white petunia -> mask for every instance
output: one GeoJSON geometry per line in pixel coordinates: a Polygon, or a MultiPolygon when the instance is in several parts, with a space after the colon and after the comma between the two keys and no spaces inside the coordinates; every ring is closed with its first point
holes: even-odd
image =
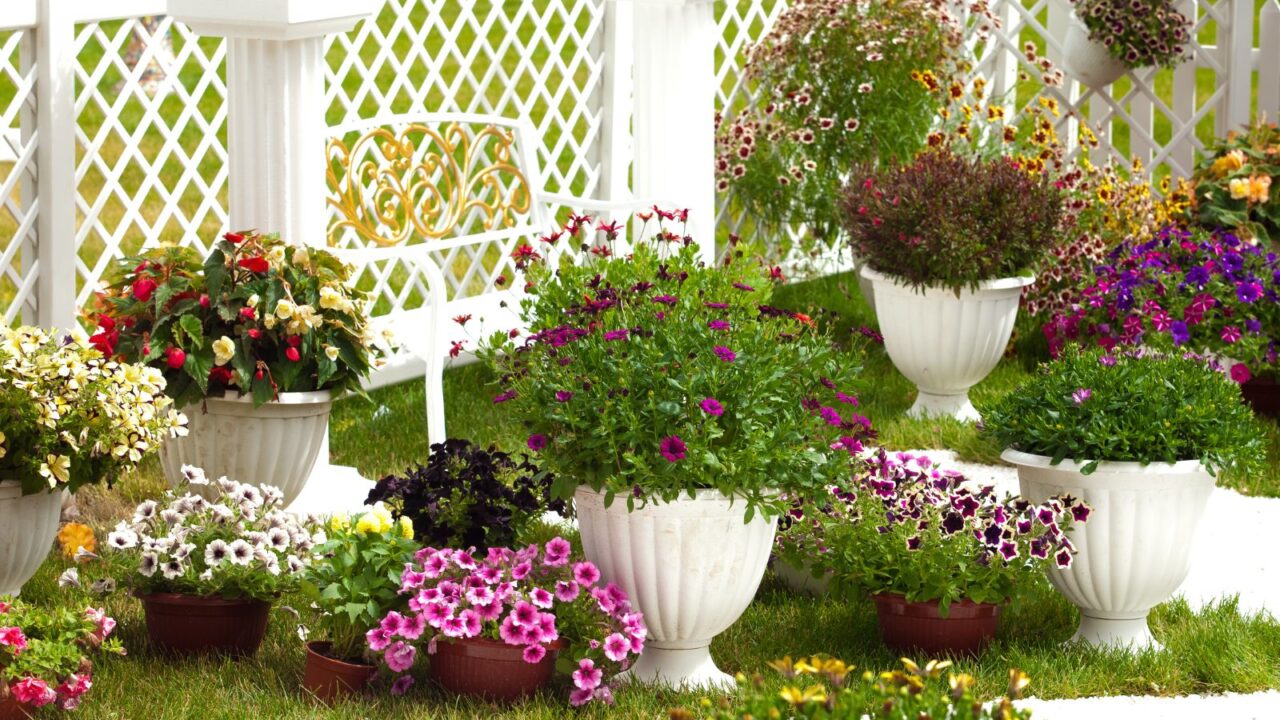
{"type": "Polygon", "coordinates": [[[230,549],[227,543],[220,539],[215,539],[206,546],[204,556],[205,564],[210,567],[215,567],[228,560],[230,556],[230,549]]]}
{"type": "Polygon", "coordinates": [[[208,485],[209,481],[203,469],[201,468],[189,465],[183,465],[181,471],[185,480],[192,485],[208,485]]]}
{"type": "Polygon", "coordinates": [[[58,579],[58,586],[61,588],[73,587],[78,589],[82,587],[77,568],[69,568],[62,573],[58,579]]]}
{"type": "Polygon", "coordinates": [[[237,539],[228,546],[229,556],[229,560],[233,565],[248,566],[254,560],[254,547],[242,539],[237,539]]]}
{"type": "Polygon", "coordinates": [[[154,553],[144,553],[141,557],[138,568],[138,572],[145,577],[152,577],[155,573],[159,566],[159,561],[158,556],[154,553]]]}
{"type": "Polygon", "coordinates": [[[117,526],[117,529],[108,535],[108,544],[113,548],[119,550],[126,550],[136,547],[138,543],[138,534],[129,528],[117,526]]]}

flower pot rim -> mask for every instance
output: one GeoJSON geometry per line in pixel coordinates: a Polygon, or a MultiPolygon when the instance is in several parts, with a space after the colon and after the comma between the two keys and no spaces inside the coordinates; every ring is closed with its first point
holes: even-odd
{"type": "Polygon", "coordinates": [[[308,655],[313,655],[324,660],[326,662],[353,669],[377,669],[376,665],[368,663],[354,663],[344,660],[336,658],[323,652],[321,648],[328,649],[332,647],[332,642],[327,640],[307,641],[304,645],[308,655]]]}
{"type": "MultiPolygon", "coordinates": [[[[883,599],[900,603],[910,606],[935,606],[939,604],[940,600],[909,601],[902,593],[888,592],[871,593],[872,599],[883,599]]],[[[1009,597],[998,603],[977,602],[968,598],[960,598],[948,604],[953,607],[957,606],[977,608],[998,608],[1010,602],[1009,597]]]]}
{"type": "MultiPolygon", "coordinates": [[[[267,401],[264,405],[298,405],[330,403],[335,399],[335,393],[331,390],[319,390],[316,391],[278,393],[277,397],[267,401]]],[[[229,390],[224,395],[207,395],[203,400],[209,400],[239,403],[253,403],[253,395],[229,390]]]]}
{"type": "MultiPolygon", "coordinates": [[[[1152,475],[1183,474],[1194,473],[1208,475],[1201,462],[1197,460],[1184,460],[1173,463],[1158,462],[1146,463],[1135,461],[1100,461],[1095,472],[1111,472],[1131,474],[1152,475]]],[[[1052,465],[1052,457],[1025,452],[1007,447],[1001,454],[1001,459],[1016,466],[1023,466],[1068,472],[1079,472],[1089,461],[1066,458],[1056,465],[1052,465]]]]}
{"type": "Polygon", "coordinates": [[[248,598],[229,599],[218,596],[201,596],[184,593],[164,592],[158,592],[144,593],[136,590],[131,592],[135,598],[143,602],[154,601],[174,605],[232,606],[263,605],[271,606],[273,601],[248,598]]]}
{"type": "MultiPolygon", "coordinates": [[[[955,293],[953,289],[945,286],[937,285],[928,285],[920,289],[913,288],[904,282],[900,277],[880,272],[874,269],[868,264],[864,264],[860,271],[862,276],[874,282],[890,284],[909,290],[915,294],[924,295],[930,292],[946,293],[954,297],[955,293]]],[[[976,292],[1020,289],[1035,283],[1037,279],[1036,275],[1030,274],[982,280],[977,285],[976,292]]],[[[974,292],[966,287],[961,289],[962,294],[966,292],[974,292]]]]}
{"type": "Polygon", "coordinates": [[[0,477],[0,500],[6,500],[21,499],[25,497],[36,497],[44,495],[49,495],[66,492],[63,487],[51,488],[45,486],[38,492],[34,493],[24,494],[22,490],[23,484],[21,480],[0,477]],[[14,495],[8,491],[17,489],[17,494],[14,495]]]}
{"type": "MultiPolygon", "coordinates": [[[[467,638],[449,638],[445,637],[440,639],[437,646],[444,645],[454,646],[471,644],[487,647],[498,647],[522,652],[526,645],[513,645],[501,640],[495,640],[491,638],[482,636],[467,638]]],[[[546,649],[552,651],[559,651],[567,648],[567,642],[562,638],[558,638],[550,643],[539,643],[546,649]]]]}

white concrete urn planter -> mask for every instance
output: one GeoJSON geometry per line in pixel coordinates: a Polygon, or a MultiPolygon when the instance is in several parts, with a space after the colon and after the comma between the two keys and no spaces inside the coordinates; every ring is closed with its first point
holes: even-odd
{"type": "Polygon", "coordinates": [[[1072,11],[1071,20],[1064,42],[1063,70],[1067,77],[1075,80],[1096,91],[1100,91],[1125,75],[1128,69],[1122,61],[1112,56],[1105,45],[1090,38],[1090,31],[1076,13],[1072,11]]]}
{"type": "Polygon", "coordinates": [[[187,406],[183,411],[189,422],[188,436],[167,440],[161,448],[162,465],[171,486],[177,486],[182,478],[181,466],[190,465],[202,468],[211,480],[224,476],[242,483],[277,486],[284,492],[284,507],[288,506],[298,497],[311,474],[327,434],[332,398],[328,391],[298,393],[281,393],[278,399],[255,409],[251,395],[232,395],[206,398],[203,405],[187,406]]]}
{"type": "Polygon", "coordinates": [[[830,573],[815,577],[810,568],[793,564],[779,557],[775,557],[771,566],[775,575],[782,584],[795,593],[813,596],[823,596],[827,594],[831,578],[830,573]]]}
{"type": "Polygon", "coordinates": [[[57,535],[64,492],[43,492],[24,496],[21,483],[11,480],[0,480],[0,596],[17,595],[25,583],[36,573],[48,554],[57,535]]]}
{"type": "Polygon", "coordinates": [[[1001,457],[1018,468],[1021,495],[1034,502],[1042,502],[1052,495],[1069,494],[1082,500],[1093,509],[1087,523],[1075,526],[1067,535],[1078,551],[1070,568],[1051,566],[1048,572],[1051,583],[1081,610],[1081,624],[1071,641],[1082,640],[1094,646],[1127,647],[1136,650],[1160,647],[1147,626],[1147,614],[1155,606],[1169,599],[1186,578],[1198,527],[1215,486],[1215,479],[1196,461],[1144,465],[1134,462],[1102,462],[1091,475],[1080,474],[1081,463],[1068,459],[1053,467],[1050,458],[1007,449],[1001,457]]]}
{"type": "Polygon", "coordinates": [[[860,273],[873,282],[877,315],[886,350],[896,368],[917,386],[920,394],[908,413],[912,417],[940,415],[968,421],[981,419],[968,397],[969,389],[985,378],[996,366],[1006,350],[1016,320],[1022,289],[1036,281],[1033,276],[998,279],[982,282],[976,290],[962,290],[959,295],[949,289],[931,287],[917,290],[865,265],[860,273]]]}
{"type": "Polygon", "coordinates": [[[574,496],[585,556],[599,567],[604,580],[614,582],[627,593],[634,607],[643,613],[649,634],[643,653],[625,676],[634,681],[685,689],[732,688],[735,680],[717,668],[708,650],[713,638],[735,623],[753,599],[769,559],[776,529],[776,520],[758,515],[744,524],[744,501],[732,502],[716,490],[700,490],[695,500],[683,495],[674,503],[651,503],[628,513],[625,496],[605,508],[603,494],[581,486],[574,496]]]}

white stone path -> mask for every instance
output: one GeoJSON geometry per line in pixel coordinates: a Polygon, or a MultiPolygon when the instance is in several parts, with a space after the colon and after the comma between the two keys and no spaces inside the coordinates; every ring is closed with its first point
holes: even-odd
{"type": "MultiPolygon", "coordinates": [[[[1241,614],[1266,613],[1280,619],[1280,554],[1270,551],[1280,530],[1280,498],[1252,498],[1219,487],[1212,495],[1194,549],[1190,574],[1178,592],[1195,611],[1223,597],[1238,594],[1241,614]]],[[[1025,701],[1037,720],[1165,720],[1280,720],[1280,692],[1173,698],[1119,697],[1043,701],[1036,699],[1025,701]]],[[[973,480],[995,485],[1000,492],[1018,493],[1017,473],[1013,468],[960,462],[951,451],[912,451],[926,455],[943,467],[958,470],[973,480]]]]}

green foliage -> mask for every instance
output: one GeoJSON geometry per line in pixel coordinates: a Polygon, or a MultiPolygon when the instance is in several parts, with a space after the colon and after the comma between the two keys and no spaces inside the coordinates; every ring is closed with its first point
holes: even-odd
{"type": "Polygon", "coordinates": [[[148,364],[163,371],[172,396],[181,408],[226,391],[252,395],[257,406],[275,398],[278,393],[326,390],[362,393],[361,382],[384,352],[367,323],[365,292],[349,286],[350,268],[326,250],[289,245],[276,236],[229,233],[216,242],[206,259],[188,247],[164,247],[119,262],[107,289],[97,297],[98,311],[90,317],[98,326],[92,342],[107,355],[148,364]]]}
{"type": "Polygon", "coordinates": [[[913,163],[899,167],[860,165],[850,175],[844,201],[846,228],[856,253],[874,270],[898,278],[915,288],[940,287],[957,291],[976,287],[983,281],[1023,275],[1035,268],[1057,242],[1063,197],[1044,172],[1029,172],[1009,158],[984,159],[963,157],[944,151],[922,153],[913,163]]]}
{"type": "Polygon", "coordinates": [[[857,373],[856,360],[839,352],[806,315],[769,308],[770,281],[748,262],[733,262],[720,269],[701,266],[694,246],[660,248],[642,239],[630,258],[562,264],[557,271],[538,261],[528,268],[532,296],[524,303],[523,316],[531,322],[531,333],[518,347],[506,334],[496,334],[481,353],[501,377],[503,392],[495,398],[529,426],[529,447],[541,451],[543,468],[556,474],[552,493],[566,500],[580,483],[633,502],[657,499],[668,502],[704,487],[743,498],[748,518],[763,507],[779,512],[787,507],[777,490],[815,491],[848,466],[827,448],[847,436],[851,442],[870,433],[867,419],[830,407],[857,400],[841,392],[857,373]]]}
{"type": "Polygon", "coordinates": [[[88,655],[96,651],[124,655],[125,651],[118,639],[110,636],[116,624],[102,609],[69,606],[45,608],[10,598],[0,598],[0,700],[12,691],[19,701],[30,707],[37,707],[57,702],[63,709],[75,709],[80,696],[89,690],[92,665],[88,655]]]}
{"type": "Polygon", "coordinates": [[[1109,54],[1122,62],[1130,69],[1149,67],[1171,67],[1192,57],[1194,40],[1192,20],[1178,11],[1173,0],[1071,0],[1076,6],[1076,13],[1089,31],[1090,39],[1106,46],[1109,54]]]}
{"type": "Polygon", "coordinates": [[[1234,382],[1195,356],[1162,356],[1141,350],[1108,354],[1099,349],[1083,350],[1071,345],[1059,360],[1045,365],[1033,379],[994,402],[977,404],[984,418],[984,430],[1005,447],[1052,458],[1054,465],[1068,458],[1084,464],[1084,473],[1092,472],[1100,461],[1134,461],[1146,464],[1200,460],[1211,473],[1227,469],[1249,474],[1262,471],[1265,453],[1262,432],[1234,382]]]}
{"type": "Polygon", "coordinates": [[[1233,131],[1213,145],[1198,166],[1193,176],[1193,215],[1196,221],[1208,228],[1232,228],[1244,236],[1264,242],[1280,242],[1280,126],[1260,118],[1244,133],[1233,131]]]}
{"type": "Polygon", "coordinates": [[[58,490],[74,491],[83,486],[105,480],[109,485],[120,474],[131,470],[173,433],[184,432],[185,420],[173,408],[173,402],[163,394],[166,382],[159,372],[137,365],[116,363],[105,358],[98,351],[73,340],[53,337],[38,328],[25,327],[4,329],[0,349],[0,478],[19,480],[25,494],[58,490]]]}
{"type": "Polygon", "coordinates": [[[413,524],[407,517],[395,523],[385,507],[379,503],[370,510],[354,517],[339,515],[330,519],[328,540],[314,548],[314,561],[305,572],[300,584],[301,591],[310,603],[309,613],[313,619],[309,628],[315,639],[331,642],[330,656],[354,662],[365,662],[365,633],[376,626],[387,613],[407,607],[408,596],[400,596],[401,574],[414,557],[413,524]]]}

